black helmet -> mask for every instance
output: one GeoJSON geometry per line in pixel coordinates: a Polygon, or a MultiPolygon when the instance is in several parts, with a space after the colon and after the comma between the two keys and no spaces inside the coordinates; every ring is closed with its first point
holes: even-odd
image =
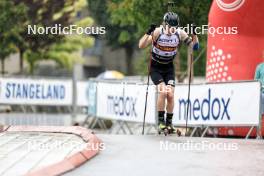
{"type": "Polygon", "coordinates": [[[164,19],[165,24],[169,25],[173,27],[179,27],[179,22],[180,24],[179,17],[176,13],[172,12],[167,12],[164,16],[163,21],[164,19]]]}

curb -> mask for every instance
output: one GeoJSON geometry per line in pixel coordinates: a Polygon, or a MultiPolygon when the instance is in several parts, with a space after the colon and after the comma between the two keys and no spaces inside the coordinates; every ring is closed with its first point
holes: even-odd
{"type": "Polygon", "coordinates": [[[55,126],[4,126],[3,131],[12,132],[32,132],[63,133],[72,134],[76,135],[80,137],[88,144],[85,145],[87,145],[86,149],[85,149],[65,158],[61,161],[44,167],[36,170],[31,171],[25,174],[25,176],[49,176],[60,175],[76,168],[83,164],[92,158],[99,153],[100,149],[96,147],[96,149],[90,147],[93,146],[100,146],[101,142],[101,140],[97,137],[96,137],[92,131],[82,127],[74,126],[67,127],[55,126]]]}

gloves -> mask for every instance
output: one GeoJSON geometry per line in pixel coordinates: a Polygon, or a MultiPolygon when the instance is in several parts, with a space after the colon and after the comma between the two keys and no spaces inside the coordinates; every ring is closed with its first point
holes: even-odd
{"type": "Polygon", "coordinates": [[[155,30],[157,26],[155,24],[151,24],[147,32],[146,33],[147,35],[151,35],[151,33],[155,30]]]}

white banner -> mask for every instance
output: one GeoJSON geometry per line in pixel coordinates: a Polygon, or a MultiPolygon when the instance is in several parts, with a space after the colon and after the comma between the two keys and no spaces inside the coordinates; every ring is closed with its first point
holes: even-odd
{"type": "Polygon", "coordinates": [[[14,104],[37,105],[72,105],[72,80],[64,80],[42,79],[28,79],[20,78],[22,79],[16,78],[0,78],[0,104],[14,104]]]}
{"type": "MultiPolygon", "coordinates": [[[[143,121],[144,113],[145,102],[146,92],[146,85],[132,85],[126,84],[102,83],[98,83],[97,88],[97,115],[98,117],[111,119],[128,121],[141,122],[143,121]]],[[[146,116],[146,123],[155,123],[155,89],[152,85],[149,87],[148,102],[146,116]]]]}
{"type": "Polygon", "coordinates": [[[76,91],[77,101],[77,106],[88,106],[88,94],[89,82],[87,81],[78,81],[77,84],[76,88],[77,92],[76,91]]]}
{"type": "MultiPolygon", "coordinates": [[[[189,113],[188,124],[191,125],[242,125],[259,125],[260,101],[260,89],[261,87],[259,82],[242,82],[240,83],[221,83],[217,84],[197,85],[192,85],[191,87],[189,113]]],[[[186,115],[188,91],[188,85],[176,85],[175,92],[174,125],[186,125],[186,115]]]]}

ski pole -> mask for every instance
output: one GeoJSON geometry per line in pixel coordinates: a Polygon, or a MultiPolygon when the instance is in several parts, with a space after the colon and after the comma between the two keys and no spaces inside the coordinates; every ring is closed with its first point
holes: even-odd
{"type": "MultiPolygon", "coordinates": [[[[143,120],[143,124],[142,135],[144,135],[145,124],[146,112],[147,109],[148,95],[149,84],[150,78],[151,62],[152,60],[152,47],[151,45],[150,52],[149,63],[148,67],[148,71],[147,84],[146,92],[145,101],[144,116],[143,120]]],[[[153,41],[153,34],[152,36],[152,43],[153,41]]]]}
{"type": "Polygon", "coordinates": [[[192,37],[192,42],[190,48],[190,58],[189,73],[188,87],[188,91],[187,106],[187,112],[186,121],[186,125],[185,136],[187,135],[188,121],[189,114],[190,98],[191,85],[192,73],[192,67],[194,62],[193,61],[193,39],[192,37]]]}
{"type": "MultiPolygon", "coordinates": [[[[203,48],[203,49],[195,59],[193,59],[192,65],[193,65],[200,59],[202,55],[205,51],[205,48],[203,48]]],[[[187,73],[188,73],[188,68],[182,75],[184,75],[180,77],[183,78],[184,78],[187,73]]]]}
{"type": "Polygon", "coordinates": [[[190,60],[189,70],[189,74],[188,87],[188,91],[187,106],[187,113],[186,120],[186,124],[185,137],[187,133],[188,123],[189,112],[190,100],[190,93],[191,79],[192,69],[193,59],[193,55],[191,52],[190,57],[191,62],[190,60]]]}

